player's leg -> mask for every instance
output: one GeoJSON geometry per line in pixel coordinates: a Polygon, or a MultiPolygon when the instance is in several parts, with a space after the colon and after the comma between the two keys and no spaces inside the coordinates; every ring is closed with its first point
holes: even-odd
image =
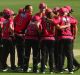
{"type": "Polygon", "coordinates": [[[6,63],[9,52],[9,41],[5,39],[3,39],[3,44],[2,55],[1,62],[3,70],[7,68],[7,63],[6,63]]]}
{"type": "Polygon", "coordinates": [[[41,72],[44,73],[45,73],[45,66],[46,62],[45,64],[46,52],[46,41],[44,40],[45,41],[41,41],[41,72]]]}
{"type": "Polygon", "coordinates": [[[33,55],[33,72],[37,73],[38,72],[37,59],[39,55],[39,40],[33,40],[32,43],[33,55]]]}
{"type": "Polygon", "coordinates": [[[53,71],[55,65],[53,64],[55,64],[54,55],[54,45],[55,41],[51,40],[48,40],[47,43],[48,50],[49,56],[49,66],[50,70],[49,68],[50,72],[54,72],[53,71]]]}
{"type": "Polygon", "coordinates": [[[24,59],[24,71],[27,71],[29,66],[29,62],[31,50],[31,40],[26,39],[25,41],[25,45],[23,46],[25,46],[25,50],[24,59]]]}
{"type": "Polygon", "coordinates": [[[13,40],[11,38],[9,47],[10,51],[10,56],[11,68],[12,70],[16,70],[15,61],[15,45],[13,44],[13,40]]]}
{"type": "Polygon", "coordinates": [[[18,67],[22,69],[23,69],[23,65],[24,53],[24,39],[22,37],[16,36],[16,46],[17,50],[18,62],[18,67]]]}
{"type": "Polygon", "coordinates": [[[72,40],[70,39],[66,39],[64,40],[65,42],[64,48],[67,59],[68,68],[69,72],[72,72],[73,70],[73,53],[72,44],[72,40]]]}

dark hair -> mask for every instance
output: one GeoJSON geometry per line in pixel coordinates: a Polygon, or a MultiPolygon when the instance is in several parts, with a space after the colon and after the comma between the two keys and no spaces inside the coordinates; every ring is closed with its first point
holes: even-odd
{"type": "Polygon", "coordinates": [[[56,15],[57,15],[57,12],[52,12],[56,15]]]}
{"type": "Polygon", "coordinates": [[[0,12],[0,16],[3,16],[3,12],[0,12]]]}
{"type": "Polygon", "coordinates": [[[53,18],[52,12],[48,12],[47,14],[46,12],[46,17],[50,19],[53,18]]]}
{"type": "Polygon", "coordinates": [[[24,10],[29,9],[30,6],[33,6],[31,5],[26,5],[24,8],[24,10]]]}
{"type": "Polygon", "coordinates": [[[72,8],[71,10],[72,11],[68,12],[72,14],[74,11],[72,8]]]}

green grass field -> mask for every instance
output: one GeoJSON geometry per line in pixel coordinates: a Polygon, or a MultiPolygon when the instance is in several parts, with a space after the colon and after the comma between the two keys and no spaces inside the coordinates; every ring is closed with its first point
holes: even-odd
{"type": "MultiPolygon", "coordinates": [[[[51,74],[48,72],[45,73],[47,74],[36,73],[38,74],[32,73],[22,73],[16,72],[18,73],[12,72],[0,72],[0,75],[6,75],[4,74],[9,75],[19,75],[17,74],[22,75],[70,75],[72,74],[68,74],[67,72],[62,73],[64,74],[56,73],[51,74]]],[[[74,74],[71,75],[79,75],[80,75],[80,68],[79,70],[74,72],[74,74]]],[[[77,61],[80,61],[80,56],[75,57],[79,60],[77,61]]],[[[65,65],[66,65],[66,64],[65,63],[65,65]]],[[[30,66],[31,68],[31,65],[30,66]]]]}
{"type": "MultiPolygon", "coordinates": [[[[79,23],[78,26],[78,33],[77,37],[75,41],[75,49],[79,49],[80,51],[80,25],[79,27],[80,23],[80,0],[0,0],[0,11],[4,10],[3,9],[8,7],[12,9],[16,12],[17,12],[20,7],[24,7],[25,5],[30,4],[33,6],[33,11],[34,9],[33,13],[34,15],[37,11],[38,13],[38,6],[40,2],[45,2],[48,6],[48,7],[52,8],[57,6],[62,7],[66,5],[70,5],[73,9],[74,11],[73,15],[77,18],[79,23]]],[[[35,75],[35,74],[29,73],[2,73],[1,71],[0,75],[6,75],[4,74],[9,75],[19,75],[17,74],[22,75],[32,75],[30,74],[34,75],[35,75]]],[[[80,75],[80,70],[79,70],[72,75],[80,75]]],[[[80,56],[76,57],[78,60],[79,62],[80,60],[80,56]]],[[[52,75],[61,75],[61,74],[55,74],[55,73],[52,75]]],[[[37,74],[38,75],[43,75],[41,74],[37,74]]],[[[63,74],[62,75],[66,75],[67,74],[63,74]]],[[[50,74],[45,74],[48,75],[50,74]]]]}

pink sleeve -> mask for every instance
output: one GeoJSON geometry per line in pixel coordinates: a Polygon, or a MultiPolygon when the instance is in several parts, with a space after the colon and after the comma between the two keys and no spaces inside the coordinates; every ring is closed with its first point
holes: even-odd
{"type": "Polygon", "coordinates": [[[55,26],[56,25],[59,24],[59,20],[55,20],[54,18],[53,22],[55,26]]]}
{"type": "Polygon", "coordinates": [[[10,27],[13,31],[14,30],[14,26],[13,19],[11,19],[10,22],[10,27]]]}

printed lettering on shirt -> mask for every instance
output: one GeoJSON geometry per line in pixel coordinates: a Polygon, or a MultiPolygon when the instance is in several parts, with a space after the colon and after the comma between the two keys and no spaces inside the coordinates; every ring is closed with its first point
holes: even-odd
{"type": "Polygon", "coordinates": [[[25,13],[21,13],[21,17],[24,18],[26,18],[26,14],[25,13]]]}
{"type": "Polygon", "coordinates": [[[65,17],[63,17],[62,20],[65,24],[65,25],[69,23],[70,21],[70,19],[65,17]]]}

